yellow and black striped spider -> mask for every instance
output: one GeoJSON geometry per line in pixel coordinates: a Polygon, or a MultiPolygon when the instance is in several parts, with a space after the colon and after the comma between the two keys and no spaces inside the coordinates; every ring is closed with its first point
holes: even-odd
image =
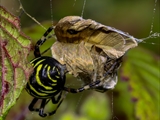
{"type": "Polygon", "coordinates": [[[94,86],[100,82],[101,81],[97,81],[78,89],[76,89],[64,87],[65,83],[66,76],[67,70],[65,66],[65,65],[60,64],[57,60],[51,57],[45,56],[41,56],[39,47],[45,42],[47,38],[46,38],[49,33],[51,32],[54,27],[50,27],[44,34],[42,38],[36,42],[34,53],[35,59],[32,60],[31,63],[34,68],[33,73],[32,73],[26,86],[26,90],[29,94],[33,96],[34,98],[30,104],[29,106],[29,110],[39,112],[39,115],[42,117],[49,116],[55,114],[56,111],[62,102],[64,98],[61,98],[62,92],[63,90],[68,92],[75,93],[81,92],[94,86]],[[52,111],[47,113],[44,112],[44,108],[50,100],[51,100],[53,104],[58,104],[55,110],[52,111]],[[34,106],[39,99],[42,101],[40,107],[41,108],[34,108],[34,106]],[[58,95],[57,99],[54,97],[58,95]]]}

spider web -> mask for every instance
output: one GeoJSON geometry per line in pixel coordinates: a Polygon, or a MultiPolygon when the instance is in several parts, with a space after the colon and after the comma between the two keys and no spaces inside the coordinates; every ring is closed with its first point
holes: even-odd
{"type": "MultiPolygon", "coordinates": [[[[121,12],[123,13],[119,13],[113,12],[115,11],[119,12],[116,8],[116,4],[115,7],[110,9],[104,8],[106,6],[113,5],[113,4],[110,0],[108,1],[108,5],[103,3],[101,4],[97,4],[97,6],[102,6],[103,9],[99,10],[94,5],[94,0],[92,4],[91,1],[83,0],[85,1],[73,0],[74,1],[70,2],[67,4],[68,8],[67,9],[63,8],[66,10],[68,9],[72,9],[79,12],[76,13],[78,13],[77,15],[81,16],[84,18],[89,18],[98,21],[107,25],[110,26],[112,26],[121,30],[127,31],[129,33],[134,33],[133,36],[136,36],[135,33],[142,32],[142,30],[146,28],[148,30],[148,34],[145,33],[141,35],[138,34],[138,38],[142,38],[139,40],[144,40],[140,46],[143,46],[143,44],[149,46],[148,48],[152,47],[150,46],[154,46],[157,48],[156,50],[160,51],[160,41],[158,35],[159,37],[159,26],[158,28],[155,24],[156,21],[159,21],[159,13],[158,15],[159,9],[159,1],[155,0],[156,1],[150,1],[151,5],[152,6],[148,6],[148,8],[143,10],[147,10],[150,13],[148,18],[147,19],[145,15],[144,18],[137,19],[136,17],[135,23],[131,22],[128,22],[126,18],[125,20],[125,14],[123,14],[124,11],[121,12]],[[139,24],[137,23],[144,23],[140,21],[149,21],[146,27],[144,28],[140,28],[139,30],[139,24]],[[95,14],[96,12],[100,13],[107,17],[104,19],[98,15],[93,15],[93,16],[90,14],[95,14]],[[113,24],[110,22],[107,24],[104,22],[108,19],[113,19],[113,24]],[[130,24],[133,28],[134,29],[126,29],[130,24]],[[119,14],[120,14],[122,20],[118,20],[118,18],[119,14]],[[122,23],[116,22],[114,21],[122,21],[122,23]],[[135,25],[136,27],[137,25],[138,29],[136,29],[135,25]],[[120,28],[123,26],[124,26],[124,28],[120,28]],[[114,14],[116,15],[111,15],[114,14]]],[[[65,15],[60,15],[62,16],[55,15],[55,11],[56,12],[60,12],[59,11],[54,9],[55,8],[54,3],[57,3],[59,7],[62,6],[61,10],[64,6],[64,5],[58,2],[53,1],[55,0],[50,0],[47,6],[48,6],[49,10],[48,11],[49,15],[48,19],[51,21],[51,25],[55,23],[54,22],[55,17],[60,18],[70,15],[75,14],[74,12],[70,13],[67,13],[67,10],[65,15]]],[[[17,10],[21,11],[22,7],[26,12],[24,13],[28,16],[30,16],[29,20],[33,22],[34,21],[40,26],[45,30],[47,28],[42,25],[42,22],[38,22],[37,18],[32,17],[31,12],[27,12],[29,11],[26,6],[24,6],[26,4],[22,4],[23,6],[19,6],[18,0],[14,0],[14,2],[17,2],[18,9],[17,7],[8,7],[17,14],[19,15],[19,11],[18,13],[17,10]]],[[[119,120],[119,119],[114,112],[115,111],[114,108],[115,108],[114,104],[114,92],[111,92],[109,99],[111,99],[111,108],[112,120],[119,120]]],[[[77,102],[76,108],[78,109],[80,106],[81,96],[77,102]]],[[[6,2],[7,0],[0,0],[0,4],[4,5],[4,1],[6,2]]],[[[134,14],[128,17],[131,17],[136,16],[134,12],[131,9],[131,13],[133,13],[134,14]]],[[[42,11],[47,11],[45,7],[43,8],[35,8],[38,9],[45,9],[42,11]]],[[[22,28],[25,23],[22,22],[22,28]]],[[[40,38],[42,34],[39,34],[39,38],[40,38]]],[[[132,5],[133,4],[129,4],[128,6],[132,5]]],[[[142,6],[140,10],[144,9],[142,8],[142,6]]],[[[82,97],[86,95],[84,95],[82,94],[82,97]]],[[[145,4],[145,1],[142,2],[145,4]]],[[[75,85],[71,83],[73,86],[75,85]]],[[[24,2],[22,1],[21,1],[22,3],[24,2]]],[[[139,1],[138,1],[139,3],[141,2],[139,1]]],[[[21,15],[24,16],[24,14],[21,15]]],[[[42,21],[44,20],[39,20],[42,21]]]]}

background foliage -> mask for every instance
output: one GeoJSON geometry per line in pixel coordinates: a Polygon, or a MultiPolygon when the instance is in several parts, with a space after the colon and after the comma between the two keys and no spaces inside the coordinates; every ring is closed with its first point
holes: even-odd
{"type": "MultiPolygon", "coordinates": [[[[147,43],[141,43],[138,47],[128,51],[128,52],[124,58],[124,61],[119,72],[119,81],[115,89],[111,91],[104,93],[100,93],[93,91],[86,91],[82,93],[74,94],[68,94],[66,98],[58,110],[56,115],[46,118],[48,120],[52,119],[61,120],[107,120],[111,119],[116,120],[158,120],[160,110],[159,100],[160,100],[159,92],[160,86],[160,59],[159,61],[160,53],[160,39],[158,38],[156,39],[150,39],[146,41],[147,43]],[[156,43],[155,45],[149,44],[150,42],[156,43]]],[[[89,18],[106,25],[114,27],[123,31],[125,31],[137,38],[142,38],[148,36],[151,30],[151,23],[154,16],[153,32],[160,32],[159,1],[155,4],[157,5],[155,14],[153,17],[154,0],[140,0],[142,1],[136,0],[132,1],[122,0],[100,0],[102,1],[93,0],[91,1],[87,0],[83,16],[85,18],[89,18]]],[[[52,13],[51,15],[50,1],[37,0],[31,1],[25,1],[21,0],[25,10],[32,16],[38,20],[43,25],[47,27],[51,26],[52,22],[56,23],[57,21],[65,16],[74,15],[80,16],[83,6],[83,0],[77,0],[76,2],[73,0],[53,0],[52,13]]],[[[21,95],[16,104],[10,111],[7,117],[7,120],[29,120],[42,119],[35,113],[29,112],[27,107],[32,99],[33,98],[24,91],[21,95]]],[[[24,32],[32,39],[34,43],[41,37],[45,30],[35,23],[32,19],[23,14],[22,13],[20,17],[21,21],[21,27],[24,28],[24,32]]],[[[1,0],[0,4],[4,6],[8,9],[15,14],[20,15],[19,6],[18,0],[1,0]]],[[[82,82],[68,75],[66,86],[80,86],[82,82]]],[[[42,51],[47,48],[54,41],[50,41],[42,47],[42,51]]],[[[32,52],[29,59],[33,58],[32,52]]]]}

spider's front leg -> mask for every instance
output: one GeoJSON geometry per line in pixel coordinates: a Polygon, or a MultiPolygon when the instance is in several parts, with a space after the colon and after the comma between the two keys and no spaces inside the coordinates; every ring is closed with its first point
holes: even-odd
{"type": "Polygon", "coordinates": [[[50,26],[52,27],[49,27],[45,33],[43,35],[40,40],[38,40],[35,46],[35,48],[34,53],[35,57],[40,57],[41,55],[39,47],[44,43],[47,39],[48,34],[54,29],[54,26],[50,26]]]}

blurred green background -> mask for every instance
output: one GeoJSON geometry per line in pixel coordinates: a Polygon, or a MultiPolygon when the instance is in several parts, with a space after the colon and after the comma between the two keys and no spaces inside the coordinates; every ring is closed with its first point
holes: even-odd
{"type": "MultiPolygon", "coordinates": [[[[25,89],[18,100],[16,105],[11,109],[6,119],[7,120],[54,120],[124,120],[160,120],[160,98],[159,94],[160,90],[160,38],[146,40],[146,43],[141,43],[138,47],[128,51],[124,58],[124,61],[119,72],[119,80],[117,85],[114,90],[111,90],[105,93],[99,93],[95,91],[86,91],[82,93],[74,94],[68,94],[66,98],[58,110],[56,114],[50,117],[44,118],[39,117],[37,113],[32,112],[28,111],[28,106],[32,100],[31,96],[27,94],[25,89]],[[150,43],[156,43],[153,45],[150,43]]],[[[151,23],[153,26],[153,32],[160,32],[160,19],[159,10],[160,1],[158,0],[155,7],[155,0],[133,0],[90,0],[86,0],[86,4],[84,9],[83,18],[92,19],[105,25],[114,27],[123,31],[127,32],[137,38],[141,38],[148,37],[151,31],[151,23]],[[156,8],[155,14],[153,14],[153,9],[156,8]],[[153,18],[154,19],[153,24],[152,22],[153,18]]],[[[21,0],[22,4],[25,10],[33,17],[37,20],[44,26],[47,28],[62,18],[66,16],[74,15],[81,16],[84,0],[52,0],[52,3],[48,0],[21,0]],[[53,8],[51,10],[51,3],[53,8]]],[[[19,5],[18,0],[0,0],[0,4],[8,9],[12,13],[20,16],[21,24],[24,33],[28,36],[33,40],[33,45],[42,35],[46,31],[25,14],[20,14],[21,10],[19,9],[19,5]]],[[[71,86],[78,87],[83,84],[77,79],[71,76],[67,76],[67,82],[66,86],[71,86]]],[[[42,47],[42,51],[49,47],[53,42],[51,40],[42,47]]],[[[48,105],[47,110],[53,110],[52,105],[48,105]]],[[[32,52],[28,59],[34,59],[32,52]]]]}

